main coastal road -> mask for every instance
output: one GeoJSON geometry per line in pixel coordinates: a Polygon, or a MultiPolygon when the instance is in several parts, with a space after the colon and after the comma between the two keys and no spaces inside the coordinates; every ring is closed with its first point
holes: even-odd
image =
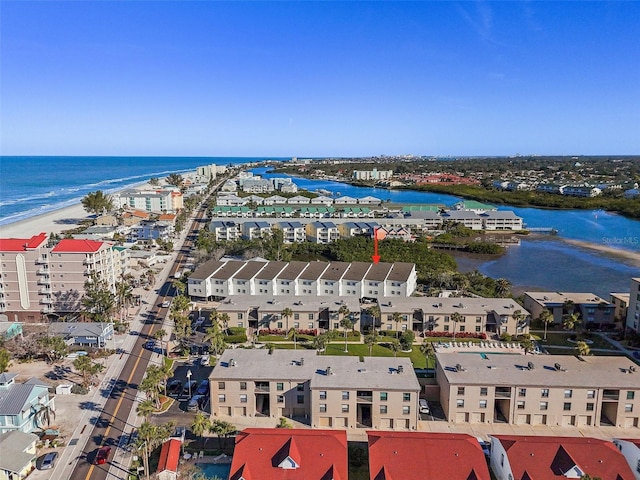
{"type": "MultiPolygon", "coordinates": [[[[70,476],[71,480],[105,480],[110,470],[113,476],[113,469],[120,469],[117,478],[128,478],[128,465],[113,464],[114,453],[119,444],[125,444],[134,428],[127,420],[131,411],[134,407],[138,393],[138,386],[144,377],[148,364],[153,352],[144,348],[145,342],[153,338],[154,333],[162,328],[163,321],[168,314],[168,308],[160,308],[161,303],[169,297],[170,292],[173,288],[170,281],[166,281],[160,289],[158,295],[150,305],[148,311],[140,313],[143,317],[142,327],[132,349],[121,354],[124,365],[118,378],[107,384],[103,391],[107,399],[100,415],[87,428],[92,428],[91,434],[70,476]],[[95,454],[101,446],[111,446],[111,452],[106,463],[101,465],[94,465],[95,454]]],[[[195,241],[198,229],[204,224],[206,209],[204,202],[192,222],[174,263],[170,270],[171,276],[182,269],[195,241]]]]}

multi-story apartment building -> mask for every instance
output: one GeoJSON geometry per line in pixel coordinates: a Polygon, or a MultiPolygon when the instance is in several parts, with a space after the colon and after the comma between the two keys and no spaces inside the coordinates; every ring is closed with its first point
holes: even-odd
{"type": "Polygon", "coordinates": [[[564,426],[597,426],[608,424],[625,428],[640,428],[640,371],[625,357],[592,356],[587,358],[559,355],[529,356],[487,353],[475,355],[460,353],[436,353],[436,376],[440,391],[440,401],[448,421],[456,423],[493,423],[501,421],[513,424],[564,426]]]}
{"type": "Polygon", "coordinates": [[[505,211],[487,211],[480,215],[484,230],[511,230],[515,231],[522,230],[523,226],[522,218],[515,215],[513,211],[507,210],[505,211]]]}
{"type": "Polygon", "coordinates": [[[631,285],[629,297],[629,303],[626,320],[626,328],[636,333],[640,333],[640,277],[631,279],[631,285]]]}
{"type": "Polygon", "coordinates": [[[613,293],[613,291],[610,295],[610,303],[612,303],[614,307],[614,321],[622,321],[622,328],[625,325],[629,307],[630,299],[630,292],[623,293],[617,292],[613,293]]]}
{"type": "Polygon", "coordinates": [[[114,202],[117,208],[127,208],[157,213],[178,213],[183,207],[183,196],[180,191],[170,190],[140,190],[128,189],[113,195],[114,202]]]}
{"type": "Polygon", "coordinates": [[[482,230],[483,225],[483,221],[481,217],[473,211],[459,210],[451,210],[445,212],[442,216],[443,220],[453,223],[459,223],[468,228],[475,230],[482,230]]]}
{"type": "Polygon", "coordinates": [[[275,329],[287,331],[291,328],[323,331],[340,329],[340,321],[343,317],[340,313],[341,307],[346,307],[350,313],[350,317],[354,323],[354,329],[359,330],[358,322],[360,311],[359,299],[352,297],[346,297],[320,296],[288,299],[280,297],[268,296],[258,294],[250,295],[238,295],[230,296],[220,302],[216,312],[220,314],[225,313],[230,317],[229,325],[233,327],[248,327],[254,329],[275,329]],[[286,309],[291,310],[291,315],[287,317],[281,314],[286,309]]]}
{"type": "Polygon", "coordinates": [[[497,298],[475,298],[403,297],[381,300],[379,304],[381,315],[381,330],[412,330],[418,335],[431,331],[454,333],[478,333],[497,334],[508,333],[514,335],[526,334],[529,330],[530,316],[529,312],[511,299],[497,298]],[[394,313],[399,313],[402,319],[397,325],[395,321],[394,313]]]}
{"type": "Polygon", "coordinates": [[[371,170],[354,170],[352,176],[356,180],[385,180],[390,179],[393,175],[393,170],[378,170],[375,168],[371,170]]]}
{"type": "Polygon", "coordinates": [[[232,221],[218,221],[212,221],[209,226],[209,230],[214,234],[216,241],[235,241],[241,238],[241,230],[240,225],[232,221]]]}
{"type": "Polygon", "coordinates": [[[283,242],[286,244],[301,243],[306,241],[306,234],[304,225],[297,221],[290,222],[279,222],[274,224],[272,228],[277,228],[281,230],[283,235],[283,242]]]}
{"type": "Polygon", "coordinates": [[[555,325],[562,325],[563,317],[566,314],[578,313],[583,328],[601,328],[607,325],[613,326],[615,318],[615,306],[606,300],[592,293],[560,292],[524,292],[524,307],[530,312],[533,319],[539,318],[545,308],[553,314],[555,325]]]}
{"type": "Polygon", "coordinates": [[[267,237],[271,235],[271,224],[263,221],[251,221],[242,223],[242,238],[249,240],[254,240],[267,237]]]}
{"type": "Polygon", "coordinates": [[[634,473],[635,477],[635,480],[640,480],[640,439],[636,438],[635,439],[617,438],[613,439],[613,443],[619,450],[634,473]]]}
{"type": "Polygon", "coordinates": [[[335,223],[331,222],[326,222],[318,221],[307,224],[306,227],[307,239],[313,243],[324,244],[334,242],[340,238],[340,233],[335,223]]]}
{"type": "Polygon", "coordinates": [[[123,270],[122,259],[127,257],[110,243],[88,240],[63,239],[52,248],[48,246],[48,240],[45,232],[27,239],[0,239],[0,312],[17,321],[36,322],[50,314],[61,314],[78,311],[84,290],[84,284],[93,272],[111,288],[115,290],[115,280],[123,270]]]}
{"type": "Polygon", "coordinates": [[[312,428],[347,428],[413,430],[417,427],[418,415],[418,398],[420,386],[409,359],[404,358],[317,356],[314,351],[276,350],[270,353],[266,350],[226,350],[210,375],[211,405],[212,416],[244,417],[248,416],[285,417],[297,417],[308,418],[312,428]]]}
{"type": "Polygon", "coordinates": [[[415,290],[417,282],[417,275],[414,264],[400,262],[375,264],[360,262],[345,263],[341,262],[304,262],[294,261],[281,266],[280,262],[245,262],[235,261],[223,262],[209,261],[197,269],[188,279],[188,292],[190,296],[198,298],[220,298],[236,294],[231,279],[245,268],[254,269],[249,264],[256,263],[261,267],[248,278],[246,290],[252,294],[310,296],[325,295],[348,296],[359,298],[398,297],[411,295],[415,290]],[[275,269],[269,266],[276,265],[275,269]]]}

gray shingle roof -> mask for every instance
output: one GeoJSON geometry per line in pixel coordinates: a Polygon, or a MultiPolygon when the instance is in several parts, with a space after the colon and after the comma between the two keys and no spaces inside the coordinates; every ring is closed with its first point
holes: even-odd
{"type": "Polygon", "coordinates": [[[30,433],[25,433],[18,431],[10,431],[0,435],[0,450],[3,452],[0,456],[0,470],[5,470],[11,472],[18,473],[22,471],[31,461],[35,460],[36,455],[24,452],[39,438],[35,435],[30,433]]]}

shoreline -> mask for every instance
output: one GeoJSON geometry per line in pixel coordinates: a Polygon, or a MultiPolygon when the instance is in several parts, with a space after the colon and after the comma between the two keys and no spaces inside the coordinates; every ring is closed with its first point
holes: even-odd
{"type": "Polygon", "coordinates": [[[85,211],[81,203],[76,204],[17,221],[9,224],[0,225],[0,237],[5,238],[29,238],[42,232],[49,234],[54,233],[59,234],[66,230],[72,229],[76,227],[83,221],[91,217],[91,214],[85,211]]]}
{"type": "Polygon", "coordinates": [[[620,249],[604,245],[578,240],[559,237],[554,237],[567,244],[599,252],[609,256],[615,257],[631,261],[635,267],[640,268],[640,252],[633,251],[624,249],[620,249]]]}

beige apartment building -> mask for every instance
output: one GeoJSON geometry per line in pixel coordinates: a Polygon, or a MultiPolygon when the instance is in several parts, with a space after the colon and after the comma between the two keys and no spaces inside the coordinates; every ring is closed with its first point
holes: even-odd
{"type": "Polygon", "coordinates": [[[417,429],[419,384],[411,363],[408,358],[356,357],[323,356],[307,350],[274,350],[271,354],[265,349],[226,350],[210,375],[211,409],[213,416],[247,417],[258,416],[275,418],[284,417],[295,417],[315,428],[370,428],[404,430],[417,429]]]}
{"type": "Polygon", "coordinates": [[[608,325],[613,326],[615,317],[615,306],[608,301],[592,293],[562,292],[524,292],[524,306],[531,314],[532,319],[537,319],[545,308],[553,314],[555,325],[562,325],[563,315],[570,313],[578,313],[583,328],[600,328],[608,325]]]}
{"type": "Polygon", "coordinates": [[[62,239],[57,245],[50,247],[45,232],[27,239],[0,239],[0,314],[4,314],[12,321],[38,322],[47,316],[79,311],[80,301],[84,293],[84,284],[93,271],[115,292],[115,280],[126,266],[126,252],[108,243],[88,240],[62,239]]]}
{"type": "Polygon", "coordinates": [[[626,428],[640,428],[640,369],[625,357],[590,356],[582,359],[572,356],[556,355],[532,356],[488,353],[484,354],[436,353],[436,376],[440,392],[440,401],[448,421],[455,423],[490,423],[503,422],[514,424],[562,426],[591,426],[610,425],[626,428]]]}
{"type": "Polygon", "coordinates": [[[631,279],[631,286],[630,290],[629,303],[626,320],[626,328],[636,333],[640,333],[640,277],[631,279]]]}

